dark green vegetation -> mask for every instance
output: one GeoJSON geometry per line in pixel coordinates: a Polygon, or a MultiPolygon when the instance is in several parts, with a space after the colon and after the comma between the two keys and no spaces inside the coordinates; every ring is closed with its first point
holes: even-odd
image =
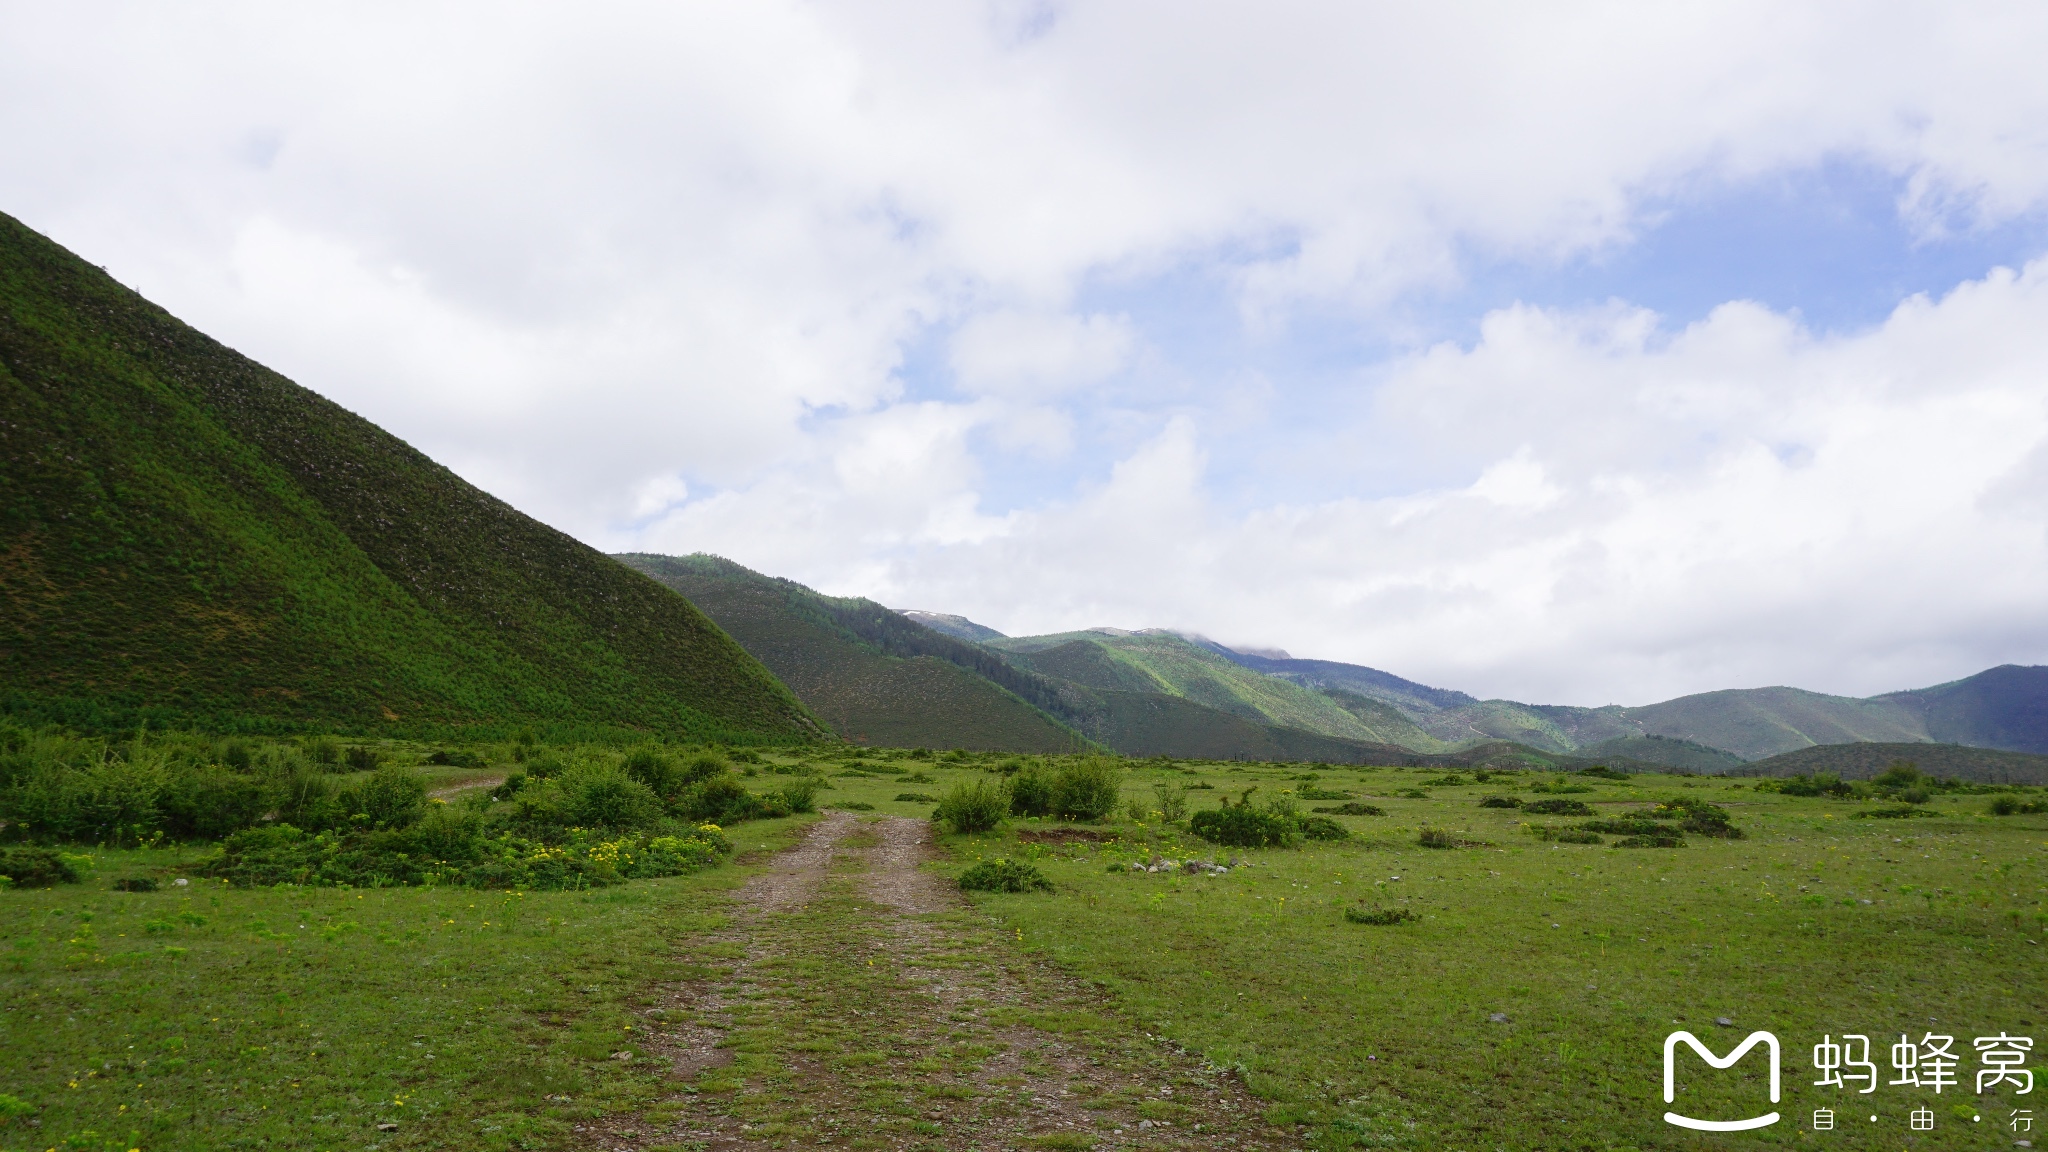
{"type": "Polygon", "coordinates": [[[1005,859],[978,862],[960,875],[959,884],[961,890],[1015,893],[1052,890],[1053,886],[1035,866],[1005,859]]]}
{"type": "Polygon", "coordinates": [[[789,581],[767,577],[717,557],[628,554],[617,558],[688,598],[787,684],[806,705],[844,737],[867,744],[1062,752],[1086,745],[1083,739],[1033,702],[1053,703],[1056,690],[1016,673],[991,653],[908,620],[870,601],[827,597],[789,581]]]}
{"type": "Polygon", "coordinates": [[[0,706],[19,717],[110,731],[143,721],[234,730],[333,728],[422,732],[467,726],[642,729],[699,739],[803,741],[818,733],[814,720],[770,674],[678,595],[475,489],[391,435],[200,334],[12,218],[0,216],[0,655],[0,706]]]}
{"type": "MultiPolygon", "coordinates": [[[[195,873],[245,887],[278,884],[366,887],[424,885],[509,889],[591,888],[633,879],[682,874],[720,863],[732,850],[719,826],[810,810],[823,781],[809,774],[766,776],[763,790],[750,790],[722,754],[640,745],[623,750],[602,746],[541,747],[517,742],[480,751],[352,744],[348,754],[331,741],[215,739],[172,734],[113,739],[0,730],[0,839],[50,848],[77,845],[117,847],[220,842],[193,866],[195,873]],[[443,781],[476,777],[494,760],[507,774],[430,798],[431,770],[443,781]],[[467,760],[471,768],[434,766],[436,760],[467,760]]],[[[22,887],[60,880],[48,850],[7,848],[0,872],[22,887]]]]}
{"type": "Polygon", "coordinates": [[[1831,775],[1844,780],[1872,779],[1894,764],[1907,761],[1929,776],[1958,778],[1983,783],[2048,784],[2048,756],[1943,744],[1859,743],[1817,746],[1756,761],[1735,774],[1767,776],[1831,775]]]}
{"type": "Polygon", "coordinates": [[[1616,759],[1627,762],[1652,765],[1703,774],[1727,773],[1741,768],[1746,762],[1735,754],[1692,741],[1654,735],[1634,735],[1611,738],[1578,750],[1577,755],[1590,759],[1616,759]]]}

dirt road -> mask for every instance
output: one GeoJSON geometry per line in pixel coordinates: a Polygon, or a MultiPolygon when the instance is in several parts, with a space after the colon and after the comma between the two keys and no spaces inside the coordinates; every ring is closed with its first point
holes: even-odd
{"type": "Polygon", "coordinates": [[[643,1123],[586,1128],[579,1137],[590,1148],[711,1152],[776,1148],[923,1149],[1241,1149],[1295,1147],[1291,1134],[1262,1123],[1260,1106],[1233,1077],[1176,1052],[1113,1013],[1099,993],[1024,953],[950,884],[920,867],[934,852],[926,822],[831,813],[740,892],[732,929],[682,959],[716,974],[667,989],[667,1003],[648,1012],[656,1037],[644,1054],[671,1066],[677,1093],[643,1123]]]}

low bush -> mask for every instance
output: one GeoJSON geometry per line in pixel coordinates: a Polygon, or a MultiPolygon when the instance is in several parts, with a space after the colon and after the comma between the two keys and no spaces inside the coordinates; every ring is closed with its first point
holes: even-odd
{"type": "Polygon", "coordinates": [[[1674,835],[1677,830],[1670,825],[1640,816],[1625,816],[1589,821],[1579,826],[1584,830],[1621,836],[1644,835],[1674,835]]]}
{"type": "Polygon", "coordinates": [[[1398,794],[1403,798],[1418,799],[1428,799],[1428,793],[1420,789],[1411,788],[1402,791],[1398,794]]]}
{"type": "Polygon", "coordinates": [[[1800,774],[1785,779],[1763,781],[1756,786],[1759,791],[1775,792],[1790,796],[1807,797],[1827,796],[1846,799],[1855,796],[1855,787],[1832,774],[1822,773],[1811,776],[1800,774]]]}
{"type": "Polygon", "coordinates": [[[847,801],[836,805],[845,810],[865,812],[874,810],[874,804],[860,801],[847,801]]]}
{"type": "Polygon", "coordinates": [[[2048,802],[2038,801],[2021,801],[2009,796],[2001,796],[1993,799],[1989,811],[1994,816],[2006,816],[2020,814],[2036,814],[2048,812],[2048,802]]]}
{"type": "Polygon", "coordinates": [[[1160,814],[1166,822],[1176,824],[1185,819],[1187,812],[1187,788],[1183,785],[1172,785],[1162,782],[1154,785],[1154,790],[1160,814]]]}
{"type": "Polygon", "coordinates": [[[1189,828],[1196,835],[1215,844],[1231,847],[1286,847],[1295,843],[1300,834],[1296,821],[1289,815],[1267,809],[1257,809],[1248,804],[1252,789],[1247,789],[1234,805],[1226,796],[1220,808],[1195,812],[1189,822],[1189,828]]]}
{"type": "Polygon", "coordinates": [[[1678,819],[1681,831],[1713,838],[1730,839],[1744,839],[1745,834],[1729,822],[1729,815],[1726,810],[1705,801],[1691,798],[1673,798],[1658,805],[1653,811],[1652,815],[1678,819]]]}
{"type": "Polygon", "coordinates": [[[1889,819],[1938,818],[1940,814],[1929,809],[1909,806],[1892,807],[1866,810],[1855,813],[1855,818],[1864,819],[1889,819]]]}
{"type": "Polygon", "coordinates": [[[933,814],[934,818],[948,825],[957,833],[976,833],[989,831],[998,826],[1013,807],[1014,795],[1006,791],[1003,785],[985,776],[956,784],[940,799],[933,814]]]}
{"type": "Polygon", "coordinates": [[[0,847],[0,876],[6,877],[17,888],[46,887],[61,883],[76,883],[80,881],[79,873],[62,855],[52,849],[30,846],[0,847]]]}
{"type": "Polygon", "coordinates": [[[1361,908],[1345,908],[1344,917],[1346,921],[1359,924],[1389,926],[1412,922],[1419,922],[1422,918],[1419,914],[1404,908],[1377,908],[1369,911],[1361,908]]]}
{"type": "Polygon", "coordinates": [[[1593,810],[1583,802],[1575,800],[1549,799],[1529,802],[1522,805],[1522,810],[1528,813],[1548,815],[1575,816],[1593,816],[1593,810]]]}
{"type": "Polygon", "coordinates": [[[823,782],[815,777],[804,777],[787,783],[772,791],[769,795],[780,799],[791,813],[808,813],[816,810],[816,797],[821,788],[823,782]]]}
{"type": "Polygon", "coordinates": [[[1619,848],[1679,848],[1684,846],[1684,838],[1674,835],[1639,835],[1626,837],[1615,842],[1614,847],[1619,848]]]}
{"type": "Polygon", "coordinates": [[[112,885],[113,890],[142,893],[153,892],[159,890],[159,884],[155,879],[147,877],[127,877],[115,881],[112,885]]]}
{"type": "Polygon", "coordinates": [[[1463,786],[1471,782],[1455,772],[1443,776],[1423,781],[1423,787],[1444,786],[1463,786]]]}
{"type": "Polygon", "coordinates": [[[1513,809],[1522,807],[1523,803],[1519,798],[1504,796],[1487,796],[1480,801],[1479,806],[1484,808],[1513,809]]]}
{"type": "Polygon", "coordinates": [[[1039,762],[1025,762],[1008,780],[1011,813],[1021,816],[1055,817],[1078,820],[1096,820],[1113,813],[1120,802],[1121,769],[1112,760],[1102,757],[1090,757],[1049,769],[1039,762]]]}
{"type": "Polygon", "coordinates": [[[1335,820],[1325,816],[1310,815],[1296,818],[1296,826],[1301,836],[1309,840],[1324,841],[1342,841],[1350,838],[1350,831],[1335,820]]]}
{"type": "Polygon", "coordinates": [[[474,751],[462,749],[439,749],[429,755],[426,762],[431,765],[474,769],[487,766],[487,761],[480,755],[474,751]]]}
{"type": "Polygon", "coordinates": [[[1599,844],[1603,842],[1600,836],[1588,826],[1581,828],[1544,825],[1529,825],[1528,829],[1531,834],[1542,840],[1564,843],[1587,844],[1599,844]]]}
{"type": "Polygon", "coordinates": [[[1420,829],[1417,842],[1420,846],[1435,849],[1451,849],[1459,846],[1462,842],[1444,830],[1432,828],[1420,829]]]}
{"type": "Polygon", "coordinates": [[[342,759],[343,770],[353,772],[374,771],[380,767],[383,761],[382,755],[374,749],[361,745],[350,745],[344,751],[342,759]]]}
{"type": "Polygon", "coordinates": [[[959,878],[961,890],[1015,893],[1053,890],[1053,884],[1034,865],[1003,859],[983,861],[967,869],[959,878]]]}
{"type": "Polygon", "coordinates": [[[897,794],[894,798],[894,802],[923,803],[936,803],[938,798],[926,793],[916,792],[905,792],[897,794]]]}
{"type": "Polygon", "coordinates": [[[1578,775],[1603,778],[1608,780],[1625,782],[1630,779],[1630,774],[1607,766],[1602,765],[1582,769],[1578,775]]]}
{"type": "Polygon", "coordinates": [[[1349,800],[1353,798],[1351,794],[1342,791],[1323,789],[1311,786],[1300,788],[1297,793],[1298,798],[1305,801],[1336,801],[1349,800]]]}
{"type": "Polygon", "coordinates": [[[1385,810],[1379,806],[1357,802],[1350,802],[1338,806],[1315,808],[1313,812],[1326,815],[1367,816],[1382,817],[1386,815],[1385,810]]]}
{"type": "Polygon", "coordinates": [[[706,826],[675,835],[607,837],[598,831],[576,830],[563,843],[551,844],[506,833],[451,841],[413,831],[307,833],[287,824],[242,831],[228,838],[199,871],[241,887],[286,883],[315,886],[443,885],[482,888],[553,889],[597,887],[629,879],[676,875],[716,864],[733,850],[720,829],[706,826]]]}

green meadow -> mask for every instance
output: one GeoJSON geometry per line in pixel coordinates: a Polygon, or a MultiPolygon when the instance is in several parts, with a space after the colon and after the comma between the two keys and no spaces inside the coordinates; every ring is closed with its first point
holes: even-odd
{"type": "MultiPolygon", "coordinates": [[[[991,832],[942,835],[929,870],[948,879],[987,859],[1029,863],[1053,883],[1052,892],[973,894],[935,925],[972,941],[977,964],[1043,966],[1099,990],[1117,1029],[1237,1077],[1305,1148],[2010,1148],[2012,1113],[2035,1097],[1974,1090],[1976,1036],[2048,1036],[2048,815],[1990,815],[1995,800],[2039,801],[2040,790],[1938,791],[1913,804],[1760,791],[1753,779],[1496,773],[1155,761],[1123,761],[1117,812],[1090,822],[1012,816],[991,832]],[[1682,1027],[1722,1054],[1755,1029],[1783,1042],[1782,1120],[1754,1133],[1694,1134],[1663,1123],[1661,1042],[1682,1027]],[[1195,814],[1251,790],[1251,798],[1311,809],[1369,805],[1383,815],[1328,814],[1349,836],[1260,849],[1210,845],[1161,813],[1176,796],[1195,814]],[[1583,803],[1593,820],[1619,820],[1677,797],[1720,806],[1743,838],[1687,835],[1681,848],[1633,848],[1540,839],[1531,828],[1571,829],[1590,817],[1527,812],[1530,801],[1583,803]],[[1901,1033],[1956,1035],[1960,1084],[1943,1092],[1891,1085],[1890,1047],[1901,1033]],[[1812,1046],[1848,1032],[1869,1035],[1881,1083],[1871,1095],[1813,1086],[1812,1046]],[[1838,1113],[1834,1131],[1811,1130],[1816,1108],[1838,1113]],[[1907,1128],[1916,1108],[1932,1113],[1932,1131],[1907,1128]],[[1519,799],[1525,808],[1482,807],[1487,796],[1519,799]]],[[[637,1043],[666,987],[717,976],[747,952],[733,894],[818,817],[807,814],[730,825],[734,858],[691,874],[555,892],[458,887],[232,887],[204,875],[210,844],[64,848],[82,882],[0,892],[0,1149],[565,1148],[672,1113],[682,1086],[637,1043]]],[[[923,819],[955,785],[1015,779],[1017,757],[855,749],[785,750],[734,765],[757,794],[799,775],[817,781],[821,809],[923,819]]],[[[1696,1117],[1748,1117],[1764,1104],[1763,1063],[1755,1054],[1723,1073],[1687,1057],[1674,1109],[1696,1117]]],[[[829,1047],[836,1002],[822,987],[762,1004],[783,1031],[829,1047]]],[[[492,782],[514,766],[491,748],[462,768],[425,765],[429,748],[385,743],[386,759],[421,761],[436,788],[492,782]]],[[[952,1129],[907,1125],[848,1147],[968,1147],[952,1129]]],[[[1185,1134],[1204,1121],[1200,1096],[1146,1102],[1144,1115],[1185,1134]]],[[[862,932],[863,904],[827,902],[803,931],[862,932]]],[[[719,1106],[761,1125],[776,1111],[729,1076],[719,1106]]],[[[1146,1147],[1156,1130],[1068,1137],[1063,1147],[1146,1147]]],[[[823,938],[775,978],[800,985],[830,951],[823,938]]],[[[742,1030],[738,1074],[776,1049],[742,1030]]],[[[925,1061],[906,1064],[892,1093],[919,1093],[925,1061]]],[[[783,1128],[757,1127],[761,1146],[804,1146],[783,1128]]],[[[1042,1015],[1056,1032],[1079,1026],[1066,1009],[1042,1015]]],[[[859,964],[845,981],[889,978],[859,964]]]]}

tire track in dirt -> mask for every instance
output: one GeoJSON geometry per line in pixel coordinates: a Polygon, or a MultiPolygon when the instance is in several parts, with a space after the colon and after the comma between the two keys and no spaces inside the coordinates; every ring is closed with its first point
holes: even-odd
{"type": "Polygon", "coordinates": [[[1298,1146],[1293,1134],[1262,1123],[1262,1107],[1237,1079],[1153,1040],[1119,1017],[1095,989],[1019,951],[948,882],[921,867],[938,853],[924,821],[831,814],[738,893],[734,923],[706,946],[731,962],[715,976],[675,985],[658,1010],[653,1052],[672,1067],[678,1092],[642,1122],[592,1125],[578,1134],[587,1148],[720,1152],[776,1148],[923,1149],[1260,1149],[1298,1146]]]}

